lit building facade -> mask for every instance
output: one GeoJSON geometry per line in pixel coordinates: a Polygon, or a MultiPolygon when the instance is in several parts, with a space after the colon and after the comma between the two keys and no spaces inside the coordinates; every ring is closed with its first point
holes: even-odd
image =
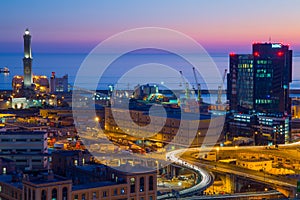
{"type": "Polygon", "coordinates": [[[12,175],[0,176],[0,198],[9,200],[32,199],[37,199],[46,200],[50,199],[63,200],[91,200],[95,199],[104,200],[141,200],[139,199],[148,200],[157,200],[156,180],[150,176],[149,179],[144,175],[136,176],[128,178],[128,182],[120,183],[109,181],[105,181],[81,185],[73,185],[71,180],[56,175],[49,173],[39,174],[35,176],[29,175],[24,176],[23,180],[14,179],[16,178],[12,175]],[[152,186],[153,183],[153,187],[148,184],[149,181],[152,186]]]}
{"type": "Polygon", "coordinates": [[[32,173],[25,174],[21,177],[14,176],[10,175],[0,176],[0,198],[12,200],[21,199],[25,199],[29,200],[34,199],[49,200],[47,199],[66,200],[87,200],[91,199],[108,200],[108,199],[115,200],[157,200],[157,183],[156,170],[139,173],[140,167],[129,166],[137,173],[130,173],[122,172],[122,164],[119,168],[113,169],[107,166],[99,164],[86,164],[85,161],[88,162],[88,156],[85,152],[77,151],[71,151],[67,152],[63,151],[58,151],[53,154],[53,165],[52,165],[54,173],[50,170],[45,173],[32,173]],[[56,170],[60,175],[55,174],[56,170]],[[64,172],[67,175],[63,176],[64,172]]]}
{"type": "Polygon", "coordinates": [[[130,132],[132,136],[140,137],[143,135],[150,136],[143,139],[154,141],[161,144],[168,143],[172,143],[173,148],[180,147],[189,147],[190,145],[197,146],[203,143],[204,138],[214,140],[213,138],[223,139],[219,135],[219,130],[223,128],[223,123],[218,122],[218,117],[213,117],[210,115],[200,115],[197,113],[190,113],[186,114],[186,119],[181,119],[181,115],[175,112],[175,113],[170,112],[167,118],[159,113],[151,115],[151,120],[148,111],[136,110],[130,110],[130,120],[127,116],[128,114],[123,108],[115,108],[105,107],[105,131],[122,134],[130,132]],[[214,134],[207,135],[208,129],[214,134]],[[139,127],[145,127],[142,132],[139,127]],[[159,131],[154,132],[153,128],[157,129],[159,131]],[[151,121],[151,126],[147,126],[151,121]],[[117,119],[118,123],[114,120],[117,119]],[[196,126],[199,129],[195,129],[196,126]]]}
{"type": "MultiPolygon", "coordinates": [[[[49,81],[47,77],[43,75],[34,75],[33,78],[33,83],[31,86],[32,90],[33,88],[35,92],[39,94],[45,94],[49,92],[49,81]]],[[[25,75],[23,76],[15,75],[12,80],[12,85],[13,93],[17,96],[22,93],[23,84],[24,86],[25,84],[25,78],[24,80],[25,75]]]]}
{"type": "Polygon", "coordinates": [[[289,124],[291,116],[291,101],[289,97],[289,90],[292,79],[292,50],[289,50],[289,46],[278,43],[253,43],[253,54],[230,54],[230,72],[227,77],[227,97],[229,101],[230,109],[231,114],[228,121],[228,126],[229,138],[241,136],[253,137],[255,144],[261,144],[265,145],[278,144],[289,142],[290,138],[290,128],[289,124]]]}

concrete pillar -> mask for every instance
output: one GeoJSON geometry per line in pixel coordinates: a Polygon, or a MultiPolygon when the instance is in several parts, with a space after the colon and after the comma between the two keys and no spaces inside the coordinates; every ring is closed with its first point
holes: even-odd
{"type": "Polygon", "coordinates": [[[229,174],[224,175],[226,176],[225,179],[226,192],[229,193],[234,193],[236,190],[236,179],[235,175],[229,174]]]}
{"type": "Polygon", "coordinates": [[[168,165],[166,168],[166,172],[168,175],[171,174],[171,165],[168,165]]]}
{"type": "Polygon", "coordinates": [[[176,177],[176,167],[172,165],[170,165],[170,173],[171,177],[176,177]]]}

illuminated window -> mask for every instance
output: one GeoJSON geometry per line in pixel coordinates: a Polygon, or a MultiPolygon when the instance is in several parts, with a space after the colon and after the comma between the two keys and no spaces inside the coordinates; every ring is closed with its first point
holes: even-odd
{"type": "Polygon", "coordinates": [[[125,194],[125,189],[123,187],[121,190],[121,194],[125,194]]]}
{"type": "Polygon", "coordinates": [[[135,178],[131,178],[130,181],[130,191],[131,193],[135,193],[135,178]]]}
{"type": "Polygon", "coordinates": [[[2,172],[4,175],[7,173],[7,168],[5,167],[3,167],[2,172]]]}

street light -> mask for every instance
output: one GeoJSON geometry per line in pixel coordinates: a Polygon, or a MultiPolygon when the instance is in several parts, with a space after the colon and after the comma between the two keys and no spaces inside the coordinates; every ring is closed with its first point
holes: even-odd
{"type": "Polygon", "coordinates": [[[258,133],[256,130],[253,135],[253,143],[255,147],[256,145],[256,136],[258,133]]]}
{"type": "Polygon", "coordinates": [[[200,144],[199,137],[201,134],[200,130],[197,134],[197,146],[200,147],[200,144]]]}

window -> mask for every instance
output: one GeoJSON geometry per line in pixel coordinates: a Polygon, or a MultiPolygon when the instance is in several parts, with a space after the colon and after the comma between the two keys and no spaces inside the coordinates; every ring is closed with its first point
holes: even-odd
{"type": "Polygon", "coordinates": [[[82,198],[80,199],[85,200],[86,200],[86,198],[85,194],[82,194],[82,198]]]}
{"type": "Polygon", "coordinates": [[[52,196],[51,200],[57,200],[57,190],[55,187],[52,191],[52,196]]]}
{"type": "Polygon", "coordinates": [[[5,167],[3,167],[2,172],[4,175],[7,173],[7,168],[5,167]]]}
{"type": "Polygon", "coordinates": [[[41,140],[42,139],[37,139],[33,138],[29,140],[31,141],[29,142],[40,142],[41,140]]]}
{"type": "Polygon", "coordinates": [[[97,197],[96,192],[93,192],[93,199],[96,199],[97,197]]]}
{"type": "Polygon", "coordinates": [[[0,192],[2,192],[2,186],[0,184],[0,192]]]}
{"type": "Polygon", "coordinates": [[[149,179],[149,191],[152,191],[153,189],[153,176],[150,176],[149,179]]]}
{"type": "Polygon", "coordinates": [[[27,187],[24,186],[24,200],[27,200],[27,187]]]}
{"type": "Polygon", "coordinates": [[[150,195],[149,200],[153,200],[153,197],[151,196],[150,195]]]}
{"type": "Polygon", "coordinates": [[[63,200],[67,200],[68,198],[68,188],[66,187],[64,187],[62,193],[62,198],[63,200]]]}
{"type": "Polygon", "coordinates": [[[141,177],[140,180],[140,192],[144,192],[144,183],[145,185],[144,177],[141,177]]]}
{"type": "Polygon", "coordinates": [[[118,190],[116,189],[114,189],[114,194],[115,196],[118,195],[118,190]]]}
{"type": "Polygon", "coordinates": [[[2,142],[12,142],[14,140],[10,139],[4,138],[6,139],[2,139],[2,142]]]}
{"type": "Polygon", "coordinates": [[[131,193],[135,193],[135,178],[131,178],[130,181],[130,191],[131,193]]]}
{"type": "Polygon", "coordinates": [[[121,194],[125,194],[125,189],[123,188],[121,188],[121,194]]]}
{"type": "Polygon", "coordinates": [[[31,197],[31,189],[29,187],[28,192],[29,193],[28,196],[29,200],[33,199],[31,197]]]}
{"type": "Polygon", "coordinates": [[[78,200],[78,195],[74,195],[74,200],[78,200]]]}
{"type": "Polygon", "coordinates": [[[16,139],[16,142],[26,142],[28,140],[26,139],[16,139]]]}
{"type": "Polygon", "coordinates": [[[103,197],[107,197],[107,191],[103,191],[103,197]]]}
{"type": "Polygon", "coordinates": [[[29,151],[34,152],[41,152],[41,149],[32,149],[29,151]]]}
{"type": "Polygon", "coordinates": [[[41,196],[41,200],[47,200],[47,195],[45,190],[42,190],[41,196]]]}

